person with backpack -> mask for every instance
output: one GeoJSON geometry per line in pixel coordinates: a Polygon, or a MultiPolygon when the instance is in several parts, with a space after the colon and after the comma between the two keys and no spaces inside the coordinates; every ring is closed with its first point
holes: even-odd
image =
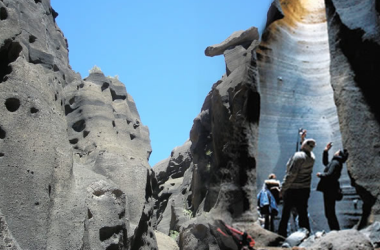
{"type": "Polygon", "coordinates": [[[316,144],[315,140],[311,139],[305,139],[301,146],[301,151],[295,153],[292,158],[288,161],[286,173],[281,189],[283,202],[283,206],[282,215],[279,226],[278,233],[285,238],[287,237],[287,226],[290,216],[292,208],[295,207],[299,217],[299,228],[306,228],[310,233],[310,227],[307,208],[308,208],[308,200],[310,196],[311,177],[315,159],[314,153],[312,151],[316,144]]]}
{"type": "Polygon", "coordinates": [[[263,187],[257,196],[258,209],[261,216],[264,217],[264,228],[271,231],[274,231],[274,218],[278,213],[278,208],[277,204],[278,204],[280,198],[279,193],[280,195],[280,182],[276,178],[275,174],[271,173],[268,177],[268,179],[264,181],[263,187]]]}
{"type": "Polygon", "coordinates": [[[340,187],[339,179],[341,175],[341,170],[349,155],[346,149],[342,150],[338,150],[334,155],[330,163],[328,157],[328,152],[332,146],[331,142],[326,145],[326,146],[323,152],[323,164],[326,166],[323,173],[317,172],[317,177],[321,178],[317,186],[317,190],[323,193],[325,215],[327,219],[330,230],[340,230],[339,222],[338,222],[335,210],[336,201],[342,199],[342,195],[340,187]]]}

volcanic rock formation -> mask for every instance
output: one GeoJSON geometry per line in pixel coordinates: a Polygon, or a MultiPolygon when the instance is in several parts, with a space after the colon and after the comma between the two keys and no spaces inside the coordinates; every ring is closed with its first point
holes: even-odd
{"type": "MultiPolygon", "coordinates": [[[[48,0],[0,0],[0,249],[157,249],[156,235],[160,236],[160,244],[170,240],[161,233],[175,237],[180,249],[214,248],[223,249],[216,239],[213,227],[216,220],[220,219],[252,235],[259,245],[278,245],[285,239],[261,228],[257,222],[256,191],[268,174],[274,172],[282,178],[286,161],[295,152],[299,127],[308,129],[308,136],[317,140],[315,155],[319,158],[326,143],[333,140],[335,149],[345,147],[351,153],[341,180],[345,198],[337,206],[341,228],[372,226],[360,231],[352,230],[332,232],[310,244],[310,248],[340,249],[354,246],[360,249],[371,249],[378,244],[380,205],[379,177],[380,117],[376,88],[380,77],[380,37],[379,2],[374,0],[276,0],[269,11],[267,26],[260,43],[256,27],[234,33],[222,43],[208,47],[205,53],[209,56],[224,55],[227,73],[213,85],[190,132],[190,140],[173,150],[171,156],[151,169],[147,161],[151,151],[148,128],[142,124],[134,101],[118,78],[106,77],[96,66],[85,80],[71,69],[68,60],[68,43],[55,22],[56,13],[48,0]],[[341,241],[349,236],[351,241],[341,241]]],[[[317,181],[313,181],[309,212],[313,230],[328,229],[323,212],[321,194],[314,192],[317,181]]],[[[317,157],[315,173],[322,168],[317,157]]],[[[170,239],[171,249],[178,249],[170,239]]]]}
{"type": "Polygon", "coordinates": [[[151,150],[148,129],[142,124],[132,97],[127,93],[123,84],[114,78],[105,77],[101,71],[95,69],[85,80],[71,70],[68,61],[68,44],[55,22],[56,13],[48,0],[24,1],[2,0],[0,4],[0,111],[2,117],[0,123],[0,245],[12,249],[123,249],[156,249],[156,242],[151,220],[153,213],[153,187],[155,183],[148,161],[151,150]]]}
{"type": "MultiPolygon", "coordinates": [[[[285,173],[285,167],[286,163],[296,150],[299,127],[307,129],[307,137],[315,139],[317,143],[314,153],[316,157],[314,173],[323,171],[322,158],[322,151],[328,142],[334,143],[330,158],[334,152],[343,147],[336,105],[334,100],[330,74],[330,57],[328,33],[324,0],[303,1],[281,1],[283,18],[269,25],[264,33],[259,47],[257,51],[260,77],[261,110],[259,136],[258,179],[259,187],[263,184],[264,179],[273,171],[281,180],[285,173]]],[[[346,169],[344,168],[341,179],[341,184],[345,194],[345,200],[337,204],[337,211],[341,220],[341,228],[351,228],[359,219],[360,211],[354,208],[353,200],[360,200],[351,186],[346,169]]],[[[324,217],[323,200],[321,193],[314,191],[319,179],[312,178],[312,190],[309,202],[310,223],[313,230],[317,231],[328,227],[326,221],[317,219],[324,217]]]]}
{"type": "MultiPolygon", "coordinates": [[[[379,19],[378,6],[373,0],[363,1],[357,5],[355,1],[305,0],[298,1],[282,0],[273,3],[268,13],[267,27],[260,43],[253,42],[252,28],[244,32],[237,32],[220,44],[208,47],[205,53],[209,56],[224,54],[226,62],[226,75],[212,87],[190,133],[192,159],[191,202],[186,204],[186,209],[190,208],[194,218],[180,224],[179,247],[185,249],[216,246],[210,228],[214,220],[220,218],[253,235],[259,235],[260,229],[253,229],[257,225],[247,226],[256,219],[255,209],[245,209],[255,205],[256,180],[248,184],[255,186],[248,191],[245,176],[254,179],[257,170],[257,187],[261,186],[268,174],[274,172],[282,179],[284,175],[286,162],[297,149],[298,129],[303,128],[308,129],[308,137],[318,140],[314,152],[317,158],[314,170],[309,212],[313,232],[329,228],[324,215],[322,195],[314,191],[318,181],[314,174],[323,170],[321,158],[324,147],[331,140],[334,144],[330,157],[338,149],[347,148],[351,154],[340,179],[345,199],[337,204],[337,212],[342,228],[363,227],[377,220],[379,215],[378,208],[378,156],[379,118],[374,89],[379,78],[378,73],[379,19]]],[[[268,234],[268,240],[259,244],[278,244],[281,240],[268,234]]],[[[334,249],[339,249],[340,243],[334,243],[333,236],[324,239],[334,249]]],[[[179,190],[173,188],[167,195],[167,200],[179,190]]],[[[366,242],[362,249],[372,249],[366,242]]]]}
{"type": "Polygon", "coordinates": [[[380,110],[379,99],[377,95],[380,76],[380,23],[379,0],[354,1],[326,0],[326,8],[331,59],[330,69],[331,77],[331,83],[334,89],[335,102],[337,106],[343,144],[351,154],[347,167],[353,185],[363,201],[363,215],[359,224],[359,228],[380,220],[380,185],[378,181],[380,177],[380,110]]]}

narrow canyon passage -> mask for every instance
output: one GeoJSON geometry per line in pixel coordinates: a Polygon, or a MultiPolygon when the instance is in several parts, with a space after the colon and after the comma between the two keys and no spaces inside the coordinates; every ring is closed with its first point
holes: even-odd
{"type": "MultiPolygon", "coordinates": [[[[312,179],[311,195],[309,201],[310,224],[313,231],[328,230],[328,226],[324,214],[322,193],[315,190],[319,180],[315,174],[323,171],[322,152],[327,143],[331,141],[334,145],[330,152],[330,160],[334,152],[342,147],[342,142],[336,106],[334,101],[330,75],[330,56],[324,0],[311,0],[289,1],[283,0],[281,4],[285,17],[271,24],[263,35],[262,41],[257,52],[260,77],[261,111],[259,131],[259,149],[257,173],[257,183],[259,189],[270,173],[275,173],[280,181],[284,177],[287,162],[296,150],[298,131],[300,127],[308,130],[307,138],[313,138],[318,142],[314,152],[316,159],[312,179]]],[[[351,186],[345,165],[340,180],[345,196],[343,201],[337,203],[337,214],[342,228],[350,228],[358,221],[361,214],[361,201],[351,186]],[[358,200],[357,206],[353,205],[358,200]]]]}

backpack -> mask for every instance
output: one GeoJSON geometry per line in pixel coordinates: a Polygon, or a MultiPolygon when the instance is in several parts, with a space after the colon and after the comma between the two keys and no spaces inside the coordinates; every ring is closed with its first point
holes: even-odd
{"type": "Polygon", "coordinates": [[[222,220],[216,220],[213,227],[210,225],[211,232],[216,239],[221,250],[240,250],[245,249],[250,250],[254,250],[255,241],[252,237],[245,232],[242,232],[230,226],[225,224],[222,220]]]}

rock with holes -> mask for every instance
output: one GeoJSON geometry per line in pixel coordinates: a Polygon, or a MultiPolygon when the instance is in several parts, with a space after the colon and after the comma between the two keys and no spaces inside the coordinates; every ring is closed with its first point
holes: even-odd
{"type": "Polygon", "coordinates": [[[126,196],[121,190],[105,181],[99,181],[91,184],[87,189],[87,196],[86,200],[87,212],[87,216],[85,224],[88,233],[87,238],[83,240],[88,241],[90,249],[106,249],[104,248],[122,249],[127,246],[127,234],[128,222],[125,218],[126,210],[126,196]]]}
{"type": "Polygon", "coordinates": [[[72,70],[68,62],[68,47],[67,42],[55,21],[57,14],[52,8],[49,0],[1,0],[0,5],[0,154],[0,184],[1,236],[7,248],[14,249],[80,249],[155,248],[156,244],[151,221],[154,203],[152,198],[155,179],[147,161],[151,151],[148,128],[142,124],[133,99],[126,91],[125,86],[115,78],[105,77],[101,71],[96,71],[84,80],[72,70]]]}
{"type": "Polygon", "coordinates": [[[118,79],[104,76],[99,70],[92,73],[81,82],[72,82],[65,90],[67,101],[65,109],[69,130],[69,140],[79,160],[78,164],[84,165],[96,173],[107,176],[111,180],[126,194],[129,204],[127,208],[130,221],[131,231],[127,232],[131,235],[139,222],[144,207],[148,172],[150,168],[148,162],[151,150],[148,128],[142,124],[133,99],[126,91],[125,87],[118,79]]]}
{"type": "MultiPolygon", "coordinates": [[[[0,2],[0,111],[1,115],[0,126],[0,209],[2,213],[2,220],[7,222],[7,234],[13,237],[14,246],[18,245],[22,249],[47,249],[49,245],[56,249],[65,249],[61,246],[50,244],[54,234],[56,217],[52,216],[58,209],[59,200],[74,189],[72,148],[68,142],[67,127],[63,104],[64,100],[63,89],[68,81],[78,77],[70,68],[68,64],[66,41],[55,22],[53,12],[49,1],[19,1],[5,0],[0,2]],[[49,60],[44,59],[40,61],[31,59],[30,54],[32,50],[42,52],[49,60]]],[[[63,224],[63,220],[56,224],[63,224]]]]}
{"type": "Polygon", "coordinates": [[[192,216],[190,200],[191,194],[191,187],[190,187],[193,168],[192,159],[190,151],[191,142],[187,141],[185,144],[172,150],[171,157],[165,160],[160,162],[153,167],[157,180],[158,188],[155,195],[157,197],[155,214],[156,218],[157,230],[167,235],[169,235],[171,231],[179,231],[183,223],[189,220],[192,216]]]}
{"type": "Polygon", "coordinates": [[[379,58],[380,50],[380,32],[379,5],[378,1],[367,0],[358,2],[351,0],[331,0],[326,2],[326,10],[328,23],[329,49],[331,60],[330,70],[331,78],[331,83],[334,89],[334,95],[339,117],[339,124],[341,128],[344,147],[348,149],[350,155],[347,163],[347,167],[353,185],[363,201],[362,212],[362,217],[359,223],[359,228],[363,228],[369,223],[380,220],[380,187],[378,181],[380,177],[380,105],[376,87],[380,79],[380,62],[379,58]]]}

